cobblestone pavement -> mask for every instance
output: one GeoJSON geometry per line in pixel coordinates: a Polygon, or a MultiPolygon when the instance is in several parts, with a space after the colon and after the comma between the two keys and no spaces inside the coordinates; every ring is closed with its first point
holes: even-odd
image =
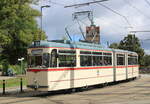
{"type": "Polygon", "coordinates": [[[33,97],[28,95],[32,93],[31,92],[27,92],[20,94],[19,93],[17,94],[15,93],[10,95],[6,95],[4,96],[0,95],[0,104],[150,104],[150,75],[141,75],[143,76],[139,79],[132,81],[124,83],[116,84],[118,85],[109,86],[102,88],[96,88],[91,90],[80,92],[73,93],[69,94],[70,93],[64,94],[45,94],[47,95],[37,96],[33,97]]]}

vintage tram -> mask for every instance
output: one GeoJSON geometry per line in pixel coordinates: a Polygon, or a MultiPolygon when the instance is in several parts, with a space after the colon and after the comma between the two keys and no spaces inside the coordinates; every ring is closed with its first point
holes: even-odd
{"type": "Polygon", "coordinates": [[[138,57],[137,53],[128,51],[115,49],[105,48],[98,44],[81,42],[73,42],[66,40],[53,40],[51,41],[37,41],[33,42],[31,46],[28,49],[28,62],[27,79],[28,83],[27,87],[30,89],[36,89],[39,91],[54,91],[67,89],[71,89],[100,84],[119,81],[126,80],[138,77],[139,75],[138,57]]]}

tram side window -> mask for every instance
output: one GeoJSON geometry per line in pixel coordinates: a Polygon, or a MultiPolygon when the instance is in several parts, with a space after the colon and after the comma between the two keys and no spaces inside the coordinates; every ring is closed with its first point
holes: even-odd
{"type": "Polygon", "coordinates": [[[111,65],[112,65],[112,53],[103,53],[103,57],[104,61],[103,59],[103,64],[104,66],[111,65]]]}
{"type": "Polygon", "coordinates": [[[93,56],[93,66],[102,66],[103,65],[102,56],[93,56]]]}
{"type": "Polygon", "coordinates": [[[92,60],[93,66],[102,66],[103,65],[102,56],[102,52],[92,52],[92,60]]]}
{"type": "Polygon", "coordinates": [[[58,61],[59,63],[59,67],[75,67],[76,65],[76,52],[71,50],[67,51],[69,50],[64,50],[62,51],[63,50],[59,51],[59,55],[58,59],[60,61],[58,61]]]}
{"type": "Polygon", "coordinates": [[[125,65],[125,55],[123,54],[117,54],[117,65],[125,65]]]}
{"type": "Polygon", "coordinates": [[[83,66],[92,66],[92,57],[91,56],[81,55],[80,58],[80,65],[83,66]]]}
{"type": "Polygon", "coordinates": [[[92,55],[90,51],[80,51],[80,65],[83,66],[92,66],[92,55]]]}
{"type": "Polygon", "coordinates": [[[108,65],[112,65],[112,54],[110,53],[103,53],[102,55],[102,52],[87,52],[89,51],[85,52],[81,51],[80,54],[81,54],[80,59],[80,65],[83,66],[101,66],[106,65],[104,66],[108,65]]]}
{"type": "Polygon", "coordinates": [[[138,58],[139,57],[135,56],[128,55],[128,65],[137,65],[138,63],[138,58]]]}

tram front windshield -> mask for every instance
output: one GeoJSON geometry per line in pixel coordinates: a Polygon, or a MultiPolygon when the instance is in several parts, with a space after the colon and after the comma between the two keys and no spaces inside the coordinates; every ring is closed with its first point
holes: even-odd
{"type": "Polygon", "coordinates": [[[35,67],[44,68],[42,67],[46,68],[44,67],[49,67],[49,54],[47,53],[45,53],[41,55],[30,55],[29,58],[28,62],[29,61],[28,63],[29,67],[34,68],[35,67]]]}

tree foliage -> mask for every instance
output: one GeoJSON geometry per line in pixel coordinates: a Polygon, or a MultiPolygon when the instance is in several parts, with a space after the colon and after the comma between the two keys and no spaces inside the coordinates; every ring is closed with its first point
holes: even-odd
{"type": "Polygon", "coordinates": [[[35,40],[39,40],[39,34],[42,34],[42,39],[45,39],[46,37],[44,33],[38,28],[37,21],[34,19],[39,16],[40,16],[40,12],[34,9],[29,5],[34,2],[36,1],[34,0],[0,0],[0,47],[3,48],[2,55],[0,60],[5,59],[7,59],[10,64],[16,64],[18,58],[23,57],[26,55],[26,49],[29,44],[33,41],[35,40]]]}
{"type": "Polygon", "coordinates": [[[149,66],[150,68],[150,55],[145,55],[144,58],[144,66],[149,66]]]}
{"type": "Polygon", "coordinates": [[[109,47],[109,48],[118,49],[119,48],[119,44],[117,43],[112,43],[109,47]]]}

